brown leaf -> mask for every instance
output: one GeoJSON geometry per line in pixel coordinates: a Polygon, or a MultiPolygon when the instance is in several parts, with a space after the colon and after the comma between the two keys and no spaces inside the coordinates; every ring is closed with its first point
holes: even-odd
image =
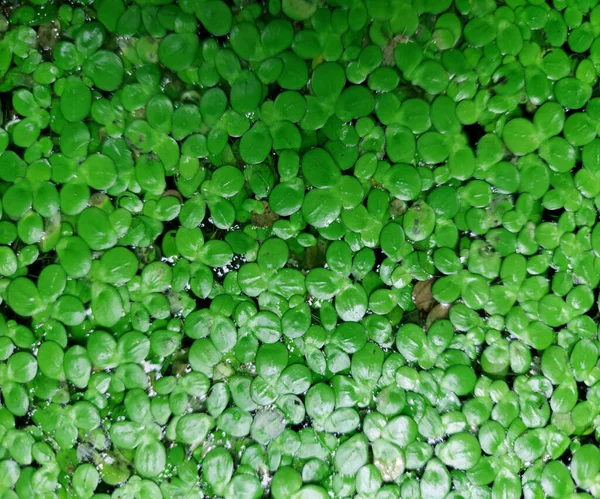
{"type": "Polygon", "coordinates": [[[253,212],[251,216],[251,222],[254,227],[259,227],[261,228],[270,227],[279,219],[279,215],[278,215],[272,211],[266,202],[263,202],[265,208],[262,214],[260,214],[253,212]]]}
{"type": "Polygon", "coordinates": [[[390,215],[392,218],[396,218],[401,216],[405,214],[407,210],[407,206],[405,202],[401,200],[395,199],[390,203],[390,209],[389,207],[390,215]]]}
{"type": "Polygon", "coordinates": [[[425,312],[429,312],[437,303],[432,294],[432,286],[436,279],[434,278],[424,281],[420,281],[415,284],[412,295],[413,302],[418,310],[425,312]]]}
{"type": "Polygon", "coordinates": [[[166,189],[162,195],[164,197],[169,196],[178,198],[181,203],[183,203],[183,197],[179,191],[175,189],[166,189]]]}
{"type": "Polygon", "coordinates": [[[90,196],[90,198],[89,202],[90,206],[101,208],[106,205],[107,202],[110,203],[110,199],[109,198],[105,193],[101,192],[96,192],[90,196]]]}
{"type": "Polygon", "coordinates": [[[438,304],[434,306],[427,316],[425,323],[425,329],[429,328],[433,322],[444,319],[448,319],[449,315],[449,310],[452,304],[442,304],[438,303],[438,304]]]}
{"type": "Polygon", "coordinates": [[[38,42],[40,47],[44,50],[52,50],[56,44],[60,39],[61,33],[60,24],[55,21],[51,23],[39,26],[37,33],[38,42]]]}

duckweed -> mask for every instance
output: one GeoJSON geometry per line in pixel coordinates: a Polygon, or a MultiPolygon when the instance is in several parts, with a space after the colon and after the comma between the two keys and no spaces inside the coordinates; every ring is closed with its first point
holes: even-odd
{"type": "Polygon", "coordinates": [[[0,492],[2,498],[128,498],[323,499],[600,497],[600,347],[597,322],[600,279],[600,102],[598,95],[600,8],[595,1],[483,0],[31,0],[3,2],[0,9],[0,492]]]}

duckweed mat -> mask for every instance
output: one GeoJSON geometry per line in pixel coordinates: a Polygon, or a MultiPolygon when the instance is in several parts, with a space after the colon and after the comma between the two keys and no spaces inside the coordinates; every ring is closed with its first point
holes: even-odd
{"type": "Polygon", "coordinates": [[[0,6],[0,498],[229,499],[397,499],[600,498],[600,378],[597,299],[600,280],[600,91],[600,6],[593,0],[75,0],[2,0],[0,6]]]}

